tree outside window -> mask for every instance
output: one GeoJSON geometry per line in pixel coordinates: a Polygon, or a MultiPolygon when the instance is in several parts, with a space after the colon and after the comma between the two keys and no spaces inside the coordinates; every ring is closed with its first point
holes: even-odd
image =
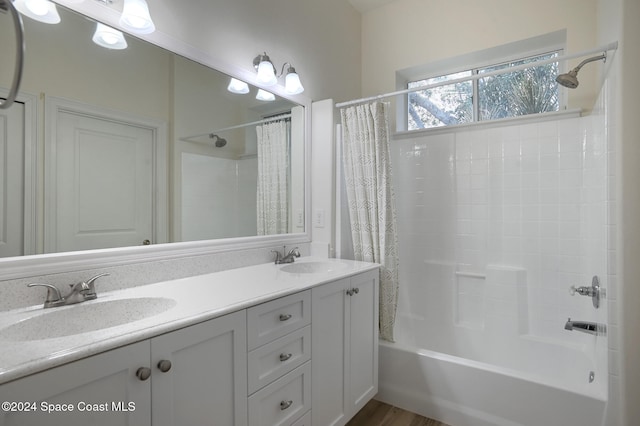
{"type": "MultiPolygon", "coordinates": [[[[410,93],[408,97],[408,130],[413,130],[468,123],[478,121],[493,120],[559,110],[558,86],[555,80],[558,70],[558,62],[536,66],[521,70],[488,77],[481,77],[476,80],[455,83],[410,93]]],[[[551,53],[481,68],[410,82],[407,88],[412,88],[486,73],[557,57],[559,52],[551,53]]]]}

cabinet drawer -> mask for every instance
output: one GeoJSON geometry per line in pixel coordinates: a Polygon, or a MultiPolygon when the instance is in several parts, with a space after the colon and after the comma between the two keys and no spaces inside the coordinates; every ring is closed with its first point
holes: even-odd
{"type": "Polygon", "coordinates": [[[262,346],[250,352],[248,358],[248,392],[251,394],[272,381],[308,361],[311,357],[311,326],[309,325],[301,329],[295,331],[262,346]]]}
{"type": "Polygon", "coordinates": [[[248,340],[248,349],[251,350],[309,324],[311,319],[310,310],[310,291],[305,291],[268,302],[248,309],[247,314],[248,340]]]}
{"type": "Polygon", "coordinates": [[[294,422],[291,426],[311,426],[311,411],[309,411],[305,414],[301,418],[294,422]]]}
{"type": "Polygon", "coordinates": [[[248,401],[250,426],[290,426],[311,408],[310,403],[311,381],[311,360],[250,396],[248,401]]]}

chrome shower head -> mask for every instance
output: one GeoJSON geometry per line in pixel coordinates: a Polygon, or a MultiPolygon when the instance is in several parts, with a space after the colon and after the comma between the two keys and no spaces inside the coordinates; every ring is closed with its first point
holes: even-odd
{"type": "Polygon", "coordinates": [[[579,71],[585,64],[593,61],[602,60],[606,61],[606,51],[602,55],[586,59],[583,61],[576,67],[567,73],[565,74],[561,74],[556,77],[556,82],[561,85],[565,87],[573,89],[578,87],[579,83],[577,76],[579,71]]]}
{"type": "Polygon", "coordinates": [[[573,68],[569,73],[561,74],[556,77],[556,82],[561,85],[565,87],[573,89],[578,87],[579,83],[577,76],[577,70],[573,68]]]}
{"type": "Polygon", "coordinates": [[[223,147],[227,144],[227,140],[218,136],[218,135],[212,133],[209,135],[210,139],[215,139],[214,144],[215,142],[215,147],[219,148],[223,147]]]}

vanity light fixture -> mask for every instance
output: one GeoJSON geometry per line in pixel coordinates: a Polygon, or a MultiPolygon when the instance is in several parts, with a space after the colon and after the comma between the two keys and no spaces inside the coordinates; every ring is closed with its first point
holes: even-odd
{"type": "Polygon", "coordinates": [[[102,47],[110,49],[119,50],[126,49],[128,45],[124,36],[122,32],[119,31],[108,26],[98,22],[96,26],[96,29],[92,39],[94,43],[102,47]]]}
{"type": "Polygon", "coordinates": [[[303,92],[304,88],[301,83],[299,76],[294,68],[291,64],[285,63],[283,66],[283,71],[285,65],[289,65],[285,79],[285,92],[289,94],[299,94],[303,92]]]}
{"type": "Polygon", "coordinates": [[[145,0],[124,0],[124,5],[121,17],[119,22],[122,27],[129,31],[139,34],[149,34],[155,32],[155,26],[150,16],[148,6],[145,0]]]}
{"type": "Polygon", "coordinates": [[[250,89],[247,83],[242,81],[235,78],[231,78],[230,82],[227,88],[228,91],[233,93],[240,94],[244,94],[249,93],[250,89]]]}
{"type": "Polygon", "coordinates": [[[257,100],[266,101],[273,101],[275,100],[275,96],[274,94],[269,92],[262,89],[259,89],[257,93],[256,98],[257,100]]]}
{"type": "Polygon", "coordinates": [[[48,24],[58,24],[61,20],[57,10],[56,5],[52,2],[48,0],[15,0],[14,3],[15,8],[22,14],[37,21],[48,24]]]}
{"type": "Polygon", "coordinates": [[[253,65],[257,72],[257,82],[262,85],[267,86],[273,86],[277,84],[278,78],[282,76],[286,66],[285,87],[285,92],[288,94],[298,94],[303,92],[304,88],[301,83],[299,76],[293,66],[288,62],[283,65],[280,75],[276,75],[276,69],[266,52],[255,57],[253,61],[253,65]]]}

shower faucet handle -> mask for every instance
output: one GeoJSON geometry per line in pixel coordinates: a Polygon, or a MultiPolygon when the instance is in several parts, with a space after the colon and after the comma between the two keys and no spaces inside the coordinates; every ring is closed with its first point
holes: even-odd
{"type": "Polygon", "coordinates": [[[577,293],[581,295],[591,297],[593,304],[594,308],[599,308],[601,298],[605,297],[606,294],[605,289],[601,288],[598,276],[593,276],[591,286],[579,286],[581,287],[572,286],[568,289],[571,295],[575,295],[577,293]]]}

